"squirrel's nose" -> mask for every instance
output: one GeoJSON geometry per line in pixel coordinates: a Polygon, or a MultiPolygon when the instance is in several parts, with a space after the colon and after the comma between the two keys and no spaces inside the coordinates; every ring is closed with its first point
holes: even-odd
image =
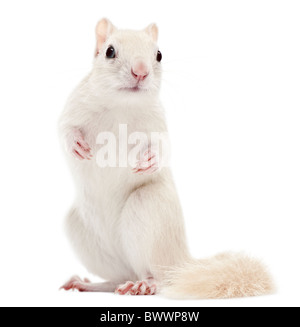
{"type": "Polygon", "coordinates": [[[132,75],[135,79],[139,81],[143,81],[149,74],[149,70],[147,66],[142,62],[138,62],[134,64],[131,70],[132,75]]]}

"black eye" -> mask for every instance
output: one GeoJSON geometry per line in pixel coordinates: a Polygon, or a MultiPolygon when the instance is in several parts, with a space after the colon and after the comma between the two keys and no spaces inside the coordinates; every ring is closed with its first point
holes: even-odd
{"type": "Polygon", "coordinates": [[[115,49],[111,46],[107,49],[106,53],[106,57],[110,59],[112,59],[116,57],[115,49]]]}
{"type": "Polygon", "coordinates": [[[161,62],[162,58],[162,54],[159,50],[157,53],[157,57],[156,58],[158,62],[161,62]]]}

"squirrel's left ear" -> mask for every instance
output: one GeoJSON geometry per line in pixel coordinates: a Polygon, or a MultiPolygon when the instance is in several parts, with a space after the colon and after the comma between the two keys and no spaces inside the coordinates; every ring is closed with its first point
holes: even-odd
{"type": "Polygon", "coordinates": [[[96,48],[95,55],[97,55],[99,53],[102,46],[110,35],[111,35],[116,28],[114,26],[108,19],[104,18],[103,19],[99,21],[96,27],[96,48]]]}
{"type": "Polygon", "coordinates": [[[155,43],[156,42],[158,41],[158,34],[159,34],[157,25],[155,24],[150,24],[145,30],[151,37],[155,43]]]}

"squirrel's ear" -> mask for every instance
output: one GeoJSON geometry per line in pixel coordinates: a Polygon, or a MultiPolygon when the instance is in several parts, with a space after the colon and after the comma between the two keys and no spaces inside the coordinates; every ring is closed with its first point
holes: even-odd
{"type": "Polygon", "coordinates": [[[158,28],[156,24],[150,24],[145,30],[151,37],[155,43],[156,41],[157,43],[158,37],[158,28]]]}
{"type": "Polygon", "coordinates": [[[99,54],[100,50],[102,46],[105,42],[109,36],[115,29],[115,28],[113,25],[108,19],[104,18],[103,19],[99,21],[96,27],[96,48],[95,55],[99,54]]]}

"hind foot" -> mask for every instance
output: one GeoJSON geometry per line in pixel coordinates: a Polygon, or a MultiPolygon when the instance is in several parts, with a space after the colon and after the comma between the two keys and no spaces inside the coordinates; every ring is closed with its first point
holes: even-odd
{"type": "Polygon", "coordinates": [[[82,292],[83,290],[84,292],[87,287],[87,285],[91,283],[87,278],[84,278],[83,280],[77,276],[73,276],[70,280],[65,283],[60,289],[69,290],[77,290],[82,292]]]}
{"type": "Polygon", "coordinates": [[[76,290],[80,292],[111,292],[115,291],[116,283],[109,282],[97,283],[92,283],[86,278],[85,277],[82,281],[78,276],[74,276],[59,289],[70,290],[76,290]]]}
{"type": "Polygon", "coordinates": [[[115,291],[116,294],[123,295],[155,295],[157,292],[157,286],[154,280],[153,279],[149,279],[144,281],[139,281],[135,283],[131,282],[127,282],[126,284],[122,285],[119,286],[115,291]]]}

